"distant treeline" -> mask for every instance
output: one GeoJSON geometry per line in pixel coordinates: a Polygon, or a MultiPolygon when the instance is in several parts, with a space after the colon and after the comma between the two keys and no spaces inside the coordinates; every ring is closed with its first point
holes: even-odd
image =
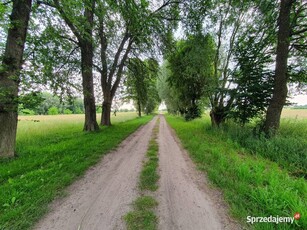
{"type": "Polygon", "coordinates": [[[295,106],[287,107],[285,108],[294,109],[307,109],[307,105],[300,105],[298,106],[299,105],[295,106]]]}
{"type": "Polygon", "coordinates": [[[84,106],[82,98],[72,97],[66,97],[61,99],[60,97],[52,95],[51,93],[45,92],[40,93],[32,93],[21,96],[19,100],[19,106],[18,111],[19,115],[46,115],[69,114],[84,114],[84,106]]]}

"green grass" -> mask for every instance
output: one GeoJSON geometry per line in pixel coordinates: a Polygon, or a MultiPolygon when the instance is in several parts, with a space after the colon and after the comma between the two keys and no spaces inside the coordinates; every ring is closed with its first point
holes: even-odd
{"type": "MultiPolygon", "coordinates": [[[[229,205],[231,214],[238,219],[241,223],[249,228],[256,229],[307,229],[307,184],[305,179],[292,177],[286,169],[282,169],[278,164],[267,159],[263,155],[252,153],[246,147],[242,147],[240,144],[229,137],[226,131],[218,131],[210,129],[210,123],[209,119],[198,119],[191,122],[186,122],[182,119],[177,117],[167,116],[167,120],[174,129],[193,160],[197,165],[199,169],[206,172],[211,182],[222,190],[225,198],[229,205]],[[300,213],[302,217],[292,225],[283,223],[278,225],[266,223],[259,223],[252,225],[246,225],[247,216],[281,216],[292,217],[296,211],[300,213]]],[[[282,129],[286,129],[285,125],[282,129]]]]}
{"type": "Polygon", "coordinates": [[[141,191],[146,190],[152,191],[156,191],[158,187],[157,182],[159,178],[159,176],[157,172],[158,164],[158,144],[156,140],[157,136],[159,120],[157,123],[153,131],[153,136],[149,143],[149,145],[148,150],[146,155],[148,160],[144,163],[143,168],[140,175],[139,187],[141,191]]]}
{"type": "Polygon", "coordinates": [[[150,196],[142,196],[138,198],[137,198],[133,204],[133,208],[134,210],[126,214],[124,218],[127,224],[127,229],[130,230],[138,230],[136,229],[145,230],[154,230],[158,227],[156,227],[157,223],[157,217],[152,209],[154,209],[158,204],[156,200],[150,196]]]}
{"type": "MultiPolygon", "coordinates": [[[[159,204],[154,198],[150,196],[146,196],[142,195],[135,200],[133,204],[133,211],[128,212],[124,217],[128,230],[153,230],[157,229],[157,223],[158,219],[153,209],[159,204]]],[[[144,164],[140,175],[139,186],[139,190],[142,192],[156,191],[158,187],[157,183],[159,176],[157,172],[158,164],[158,149],[157,136],[159,129],[159,120],[158,120],[153,130],[153,134],[151,140],[150,140],[148,149],[146,154],[147,160],[144,164]]]]}
{"type": "Polygon", "coordinates": [[[233,142],[244,148],[249,152],[255,155],[259,155],[278,163],[278,165],[285,169],[292,175],[296,177],[305,177],[307,180],[307,120],[286,119],[282,119],[280,131],[275,137],[268,139],[263,136],[255,137],[252,126],[241,127],[230,122],[223,127],[222,130],[213,130],[211,127],[207,126],[207,131],[213,135],[220,135],[224,140],[233,142]]]}
{"type": "Polygon", "coordinates": [[[103,127],[100,131],[92,133],[81,132],[83,123],[82,119],[67,119],[70,121],[54,120],[48,122],[48,119],[40,122],[34,123],[30,121],[21,121],[18,130],[17,147],[18,157],[14,159],[0,161],[0,229],[19,230],[31,228],[34,224],[47,210],[48,205],[55,197],[64,195],[64,188],[85,172],[86,169],[98,162],[101,157],[115,147],[125,138],[140,126],[148,122],[153,116],[149,116],[127,121],[119,124],[123,118],[113,121],[114,125],[110,127],[103,127]]]}

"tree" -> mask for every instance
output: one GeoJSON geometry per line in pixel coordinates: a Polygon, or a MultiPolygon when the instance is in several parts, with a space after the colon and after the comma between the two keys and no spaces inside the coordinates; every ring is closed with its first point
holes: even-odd
{"type": "Polygon", "coordinates": [[[172,114],[176,114],[179,110],[179,106],[180,102],[176,93],[175,89],[169,87],[168,79],[172,73],[169,67],[169,62],[165,59],[164,62],[160,68],[158,74],[157,87],[159,98],[164,101],[167,108],[168,113],[172,114]]]}
{"type": "Polygon", "coordinates": [[[1,125],[0,134],[0,157],[9,157],[14,156],[15,149],[17,125],[18,107],[18,97],[19,75],[22,65],[24,47],[26,39],[28,25],[32,4],[32,0],[13,0],[13,6],[10,18],[10,26],[8,30],[5,52],[4,53],[0,70],[0,127],[1,125]]]}
{"type": "Polygon", "coordinates": [[[278,34],[277,36],[278,40],[276,54],[276,62],[275,69],[274,86],[273,95],[267,110],[265,122],[264,127],[264,131],[268,134],[275,134],[278,129],[279,129],[281,112],[286,101],[288,91],[287,87],[288,79],[288,62],[289,50],[291,34],[291,8],[294,3],[294,0],[281,0],[279,16],[278,34]]]}
{"type": "MultiPolygon", "coordinates": [[[[84,103],[85,113],[85,122],[83,130],[86,131],[94,131],[100,129],[96,120],[96,111],[94,94],[93,79],[93,59],[94,55],[93,34],[94,20],[95,0],[68,1],[53,0],[51,1],[39,1],[39,3],[48,5],[56,9],[61,17],[74,35],[78,42],[77,43],[81,51],[81,65],[82,83],[84,103]],[[79,12],[83,12],[80,16],[79,12]]],[[[67,36],[70,40],[74,40],[67,36]]]]}
{"type": "Polygon", "coordinates": [[[142,51],[151,50],[152,47],[157,46],[159,40],[163,40],[167,36],[170,29],[174,24],[172,20],[179,17],[176,10],[180,1],[172,1],[174,0],[163,1],[163,4],[158,7],[153,2],[145,0],[143,1],[126,0],[124,1],[99,1],[96,15],[100,21],[98,27],[100,43],[100,62],[97,62],[96,69],[100,72],[101,80],[101,85],[103,93],[103,101],[102,105],[103,111],[101,119],[101,124],[107,126],[111,125],[110,116],[112,101],[122,78],[126,63],[132,52],[134,56],[139,56],[142,51]]]}
{"type": "Polygon", "coordinates": [[[237,85],[233,94],[233,105],[230,112],[229,117],[231,117],[243,125],[256,117],[262,118],[266,110],[272,95],[273,83],[273,72],[270,67],[272,61],[273,51],[270,47],[274,42],[272,37],[272,33],[268,33],[268,31],[253,31],[250,29],[247,31],[248,35],[241,35],[236,44],[234,50],[234,59],[237,63],[236,69],[233,74],[234,78],[233,83],[237,85]]]}
{"type": "Polygon", "coordinates": [[[160,102],[156,87],[156,83],[158,68],[158,64],[156,60],[150,59],[143,61],[137,58],[129,59],[127,76],[125,80],[126,92],[127,94],[126,99],[132,99],[136,104],[139,117],[141,117],[141,111],[143,110],[147,114],[151,113],[155,108],[158,104],[160,102]]]}
{"type": "Polygon", "coordinates": [[[168,80],[169,84],[176,92],[180,101],[179,110],[181,114],[184,114],[186,120],[190,120],[201,116],[202,106],[203,100],[214,83],[214,62],[215,44],[212,38],[209,34],[205,36],[200,33],[189,36],[187,40],[179,41],[177,45],[177,51],[170,55],[169,59],[171,74],[168,80]]]}

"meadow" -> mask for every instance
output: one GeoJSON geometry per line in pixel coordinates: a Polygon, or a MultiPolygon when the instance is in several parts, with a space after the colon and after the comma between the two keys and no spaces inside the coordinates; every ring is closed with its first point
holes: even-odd
{"type": "Polygon", "coordinates": [[[99,161],[103,155],[113,149],[125,138],[142,125],[148,122],[153,116],[145,116],[137,119],[137,113],[117,113],[117,116],[112,115],[113,126],[109,127],[102,127],[101,130],[93,133],[82,132],[83,122],[83,115],[28,116],[19,116],[19,120],[17,139],[17,155],[15,159],[0,160],[0,230],[19,230],[31,228],[42,215],[47,212],[49,203],[55,198],[65,195],[64,188],[70,184],[85,172],[85,170],[99,161]]]}
{"type": "Polygon", "coordinates": [[[306,180],[307,156],[307,121],[304,117],[307,111],[300,111],[302,119],[297,116],[296,111],[284,111],[280,132],[272,140],[261,136],[255,136],[251,126],[242,127],[230,122],[222,128],[218,130],[211,127],[209,116],[189,122],[184,121],[181,117],[167,116],[167,120],[174,129],[193,160],[199,169],[205,172],[212,184],[221,190],[225,199],[229,206],[231,214],[244,226],[251,229],[307,229],[307,184],[306,180]],[[252,225],[247,223],[247,216],[262,217],[276,216],[293,217],[296,212],[301,213],[301,219],[295,220],[294,224],[281,223],[277,225],[273,223],[256,223],[252,225]]]}

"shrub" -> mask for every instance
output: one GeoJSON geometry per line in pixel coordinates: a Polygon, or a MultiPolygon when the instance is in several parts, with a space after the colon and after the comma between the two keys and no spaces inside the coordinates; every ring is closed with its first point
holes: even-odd
{"type": "Polygon", "coordinates": [[[69,109],[65,109],[64,112],[64,114],[72,114],[72,111],[69,109]]]}
{"type": "Polygon", "coordinates": [[[58,108],[53,106],[54,107],[50,107],[48,110],[48,115],[55,115],[59,114],[58,108]]]}

